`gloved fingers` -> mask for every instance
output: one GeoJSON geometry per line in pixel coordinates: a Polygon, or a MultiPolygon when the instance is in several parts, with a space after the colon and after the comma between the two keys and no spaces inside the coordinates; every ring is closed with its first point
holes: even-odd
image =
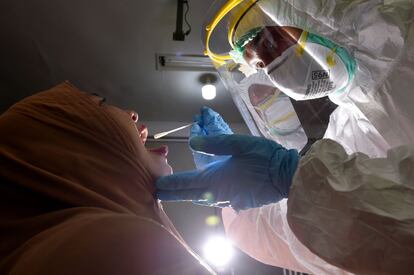
{"type": "Polygon", "coordinates": [[[220,114],[216,112],[212,109],[206,106],[203,106],[201,109],[201,115],[203,119],[203,122],[207,122],[207,123],[211,120],[216,118],[219,117],[221,118],[220,114]]]}
{"type": "Polygon", "coordinates": [[[193,158],[196,165],[197,169],[202,169],[207,165],[215,161],[215,157],[210,155],[207,155],[203,153],[193,152],[193,158]]]}
{"type": "Polygon", "coordinates": [[[189,190],[177,190],[173,191],[167,190],[158,190],[156,194],[157,194],[157,198],[163,201],[185,201],[200,202],[206,201],[203,197],[206,192],[205,189],[191,189],[189,190]]]}
{"type": "Polygon", "coordinates": [[[258,142],[257,137],[240,135],[230,135],[222,134],[224,135],[212,136],[197,136],[190,139],[189,144],[191,149],[198,152],[203,152],[208,154],[221,155],[232,155],[234,156],[241,155],[250,151],[254,145],[258,142]]]}
{"type": "Polygon", "coordinates": [[[202,115],[200,114],[198,114],[194,116],[193,121],[197,123],[198,124],[200,125],[198,126],[202,126],[204,125],[202,115]]]}
{"type": "Polygon", "coordinates": [[[208,135],[229,134],[234,134],[229,126],[224,120],[220,114],[216,112],[212,109],[207,107],[202,107],[201,112],[203,120],[203,126],[206,130],[208,135]]]}
{"type": "Polygon", "coordinates": [[[194,123],[191,127],[190,132],[190,138],[196,136],[202,136],[206,135],[204,130],[200,127],[198,123],[194,123]]]}
{"type": "Polygon", "coordinates": [[[193,190],[199,188],[206,188],[209,184],[208,182],[203,180],[199,175],[203,172],[196,170],[191,171],[176,173],[171,175],[158,178],[155,184],[158,190],[168,191],[172,191],[193,190]]]}

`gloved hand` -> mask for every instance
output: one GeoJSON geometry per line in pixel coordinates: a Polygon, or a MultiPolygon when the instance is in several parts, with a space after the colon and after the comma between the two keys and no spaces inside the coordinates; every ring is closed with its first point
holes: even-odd
{"type": "MultiPolygon", "coordinates": [[[[227,123],[223,119],[220,114],[216,112],[210,108],[206,107],[202,107],[200,114],[194,117],[194,122],[195,122],[191,128],[190,139],[196,136],[215,136],[223,134],[233,134],[233,132],[227,123]]],[[[205,154],[195,151],[193,151],[193,156],[195,164],[198,169],[203,169],[209,164],[216,161],[224,160],[229,158],[229,156],[217,156],[205,154]]]]}
{"type": "Polygon", "coordinates": [[[279,201],[288,196],[290,185],[298,164],[299,156],[296,150],[288,150],[275,142],[261,137],[238,135],[218,135],[220,136],[195,137],[190,140],[190,145],[193,150],[216,155],[232,155],[228,159],[214,162],[204,168],[206,169],[179,173],[159,178],[156,183],[158,190],[157,195],[159,199],[167,201],[191,201],[211,206],[225,207],[230,206],[236,210],[240,210],[257,207],[279,201]]]}

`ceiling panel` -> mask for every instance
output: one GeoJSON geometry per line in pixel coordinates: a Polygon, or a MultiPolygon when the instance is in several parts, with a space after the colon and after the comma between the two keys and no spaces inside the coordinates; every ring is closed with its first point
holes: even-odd
{"type": "Polygon", "coordinates": [[[212,1],[202,0],[189,1],[190,9],[188,16],[192,31],[185,41],[176,42],[171,39],[175,29],[176,11],[176,0],[135,1],[129,0],[71,0],[39,0],[35,1],[13,0],[5,0],[0,2],[0,29],[4,42],[0,49],[1,71],[1,110],[5,108],[13,102],[36,91],[48,88],[64,80],[69,80],[83,90],[95,92],[107,97],[109,102],[139,112],[141,117],[146,120],[169,121],[187,121],[205,104],[218,110],[231,122],[241,122],[242,120],[228,93],[220,82],[217,87],[218,98],[209,102],[201,99],[201,85],[198,81],[201,72],[157,71],[155,67],[155,53],[192,54],[203,54],[203,48],[200,37],[201,28],[205,13],[212,1]]]}

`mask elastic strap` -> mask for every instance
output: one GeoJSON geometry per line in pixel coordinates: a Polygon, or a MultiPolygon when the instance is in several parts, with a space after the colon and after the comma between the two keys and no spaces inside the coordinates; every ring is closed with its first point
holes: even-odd
{"type": "Polygon", "coordinates": [[[334,47],[328,55],[326,59],[327,63],[330,69],[331,68],[332,68],[336,66],[335,53],[336,55],[337,47],[334,47]]]}
{"type": "Polygon", "coordinates": [[[262,104],[261,105],[256,107],[257,108],[261,111],[263,112],[264,111],[272,105],[276,100],[278,96],[279,95],[272,95],[272,96],[266,103],[262,104]]]}
{"type": "Polygon", "coordinates": [[[296,49],[296,53],[298,57],[304,56],[303,55],[305,50],[306,42],[307,44],[308,33],[307,31],[303,31],[299,39],[297,48],[296,49]]]}
{"type": "Polygon", "coordinates": [[[271,121],[270,124],[273,125],[279,124],[287,121],[296,115],[296,112],[289,112],[282,117],[276,120],[271,121]]]}

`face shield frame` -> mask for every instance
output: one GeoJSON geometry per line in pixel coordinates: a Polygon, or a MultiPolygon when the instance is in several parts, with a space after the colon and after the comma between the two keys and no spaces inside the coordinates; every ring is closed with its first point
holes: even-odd
{"type": "Polygon", "coordinates": [[[205,44],[206,44],[205,55],[209,56],[212,61],[221,66],[227,61],[233,59],[230,54],[224,55],[218,54],[213,52],[210,47],[210,40],[213,33],[215,29],[220,22],[227,14],[235,8],[243,3],[248,3],[245,7],[239,11],[238,15],[235,16],[230,25],[227,38],[228,42],[232,49],[236,48],[233,42],[234,31],[237,27],[239,21],[244,15],[258,0],[230,0],[218,11],[216,15],[213,19],[205,28],[206,33],[205,44]]]}
{"type": "MultiPolygon", "coordinates": [[[[212,20],[208,22],[205,31],[205,54],[208,55],[213,62],[227,88],[230,92],[236,105],[249,128],[254,135],[261,135],[274,140],[289,148],[294,148],[299,150],[305,147],[309,147],[309,142],[313,143],[322,137],[329,121],[330,114],[337,106],[330,102],[328,98],[324,98],[310,102],[297,102],[291,99],[285,104],[290,104],[291,115],[286,116],[286,112],[280,112],[285,114],[285,117],[296,117],[300,122],[300,127],[293,128],[292,132],[281,133],[273,129],[263,121],[263,116],[257,115],[257,106],[253,106],[248,97],[249,91],[240,86],[250,85],[235,75],[240,73],[242,67],[250,67],[244,59],[245,46],[255,38],[267,25],[263,26],[254,26],[257,28],[244,29],[250,31],[244,34],[242,33],[244,26],[241,27],[241,32],[236,33],[240,23],[247,14],[261,0],[229,0],[218,9],[212,20]],[[219,54],[213,51],[211,47],[211,40],[213,32],[219,24],[233,9],[237,9],[228,18],[226,41],[233,51],[238,52],[238,56],[231,54],[219,54]]],[[[308,35],[307,31],[301,29],[302,35],[290,38],[294,41],[295,53],[298,57],[304,54],[308,35]]],[[[271,27],[288,28],[291,26],[282,26],[276,23],[269,24],[271,27]]],[[[249,78],[249,76],[245,74],[245,78],[249,78]]],[[[266,85],[272,85],[268,81],[266,85]]],[[[255,74],[257,71],[248,73],[255,74]]]]}

